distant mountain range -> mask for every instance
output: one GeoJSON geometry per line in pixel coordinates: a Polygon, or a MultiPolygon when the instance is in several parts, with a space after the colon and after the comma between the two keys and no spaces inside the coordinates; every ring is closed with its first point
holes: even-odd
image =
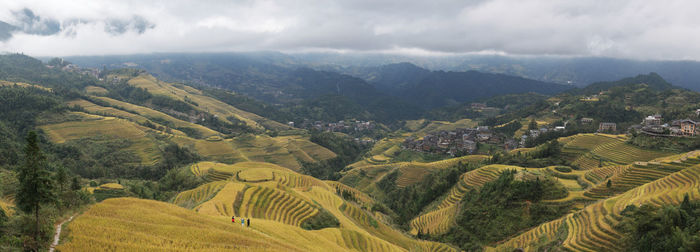
{"type": "Polygon", "coordinates": [[[255,53],[189,54],[164,54],[98,57],[70,57],[66,59],[79,65],[86,66],[115,68],[128,66],[143,68],[165,80],[186,82],[224,88],[248,95],[267,102],[281,104],[298,103],[330,95],[344,96],[372,113],[391,113],[385,110],[387,106],[397,105],[404,109],[419,107],[426,109],[461,103],[503,94],[534,92],[551,95],[568,89],[570,86],[539,81],[501,74],[482,73],[477,71],[455,72],[432,71],[407,63],[386,65],[359,69],[354,72],[340,71],[332,67],[314,65],[289,55],[271,52],[255,53]]]}

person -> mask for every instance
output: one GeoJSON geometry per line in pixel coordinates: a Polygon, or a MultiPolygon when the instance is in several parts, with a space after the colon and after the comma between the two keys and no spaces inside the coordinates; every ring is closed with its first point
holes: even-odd
{"type": "Polygon", "coordinates": [[[235,216],[232,216],[232,223],[235,223],[235,216]]]}
{"type": "Polygon", "coordinates": [[[243,227],[245,227],[245,219],[243,218],[241,218],[241,222],[243,227]]]}
{"type": "Polygon", "coordinates": [[[250,225],[250,223],[251,219],[249,218],[246,224],[248,228],[250,225]]]}

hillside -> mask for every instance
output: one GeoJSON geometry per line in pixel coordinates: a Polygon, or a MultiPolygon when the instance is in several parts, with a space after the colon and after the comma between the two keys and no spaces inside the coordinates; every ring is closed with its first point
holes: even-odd
{"type": "Polygon", "coordinates": [[[188,249],[207,248],[241,250],[263,250],[338,251],[354,250],[371,251],[456,251],[450,247],[443,244],[415,240],[393,229],[381,220],[380,215],[365,210],[365,204],[371,204],[358,199],[370,199],[355,190],[353,200],[345,200],[339,194],[342,186],[301,175],[282,167],[265,163],[243,163],[228,165],[205,162],[192,166],[193,172],[212,181],[189,191],[182,192],[174,199],[174,203],[192,210],[165,203],[125,198],[107,200],[92,207],[68,226],[73,238],[58,249],[79,250],[131,249],[155,246],[165,249],[163,242],[169,240],[168,249],[188,249]],[[338,227],[331,226],[316,230],[307,230],[309,224],[319,218],[328,218],[329,213],[337,222],[338,227]],[[230,216],[236,216],[237,222],[241,218],[253,218],[250,227],[246,228],[230,222],[230,216]],[[233,243],[221,242],[234,239],[233,243]],[[114,242],[117,236],[121,242],[114,242]],[[203,232],[208,235],[196,235],[203,232]]]}

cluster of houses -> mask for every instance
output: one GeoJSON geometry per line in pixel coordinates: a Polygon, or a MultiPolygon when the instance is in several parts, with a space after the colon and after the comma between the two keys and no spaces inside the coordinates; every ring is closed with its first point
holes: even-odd
{"type": "Polygon", "coordinates": [[[696,127],[700,122],[696,122],[690,119],[673,120],[669,123],[663,123],[663,119],[661,115],[655,114],[657,115],[651,115],[644,118],[640,125],[633,125],[631,129],[637,130],[637,131],[648,135],[661,136],[695,136],[700,128],[696,127]]]}
{"type": "Polygon", "coordinates": [[[497,144],[501,142],[501,138],[490,130],[488,126],[480,126],[476,128],[463,128],[450,131],[442,131],[426,135],[421,139],[416,139],[412,137],[406,138],[402,145],[402,148],[420,152],[437,153],[448,154],[454,156],[462,154],[469,154],[474,153],[477,149],[477,142],[497,144]]]}
{"type": "MultiPolygon", "coordinates": [[[[538,129],[533,130],[529,130],[527,133],[522,135],[520,140],[518,144],[519,147],[525,147],[526,145],[526,141],[529,139],[537,138],[538,137],[542,134],[552,131],[562,131],[566,130],[566,125],[569,123],[567,122],[563,125],[565,126],[546,127],[542,127],[538,129]]],[[[508,149],[507,146],[506,144],[506,149],[508,149]]]]}
{"type": "MultiPolygon", "coordinates": [[[[307,129],[315,129],[320,131],[341,132],[345,133],[366,131],[375,129],[376,123],[370,121],[352,120],[347,121],[339,120],[341,121],[328,123],[320,121],[311,122],[309,121],[304,121],[301,126],[307,129]]],[[[295,122],[288,122],[288,126],[293,127],[295,126],[295,122]]]]}

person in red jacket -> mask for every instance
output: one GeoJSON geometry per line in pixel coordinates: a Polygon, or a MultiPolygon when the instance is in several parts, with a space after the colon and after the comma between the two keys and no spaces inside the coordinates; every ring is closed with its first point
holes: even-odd
{"type": "Polygon", "coordinates": [[[232,223],[235,223],[235,216],[232,216],[232,223]]]}

